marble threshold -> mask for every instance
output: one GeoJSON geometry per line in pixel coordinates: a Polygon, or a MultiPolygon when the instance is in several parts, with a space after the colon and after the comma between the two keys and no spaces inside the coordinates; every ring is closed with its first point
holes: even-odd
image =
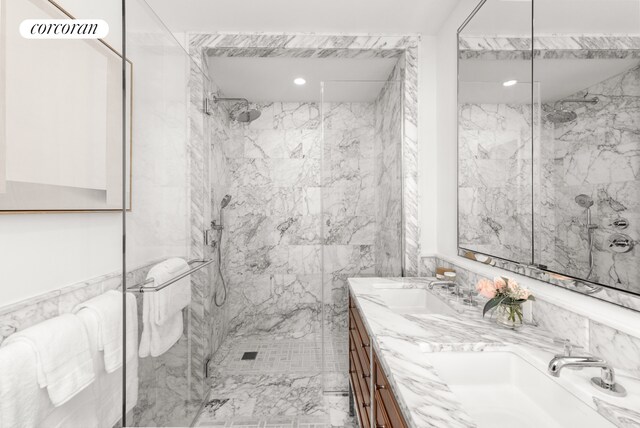
{"type": "MultiPolygon", "coordinates": [[[[515,331],[499,327],[492,320],[482,317],[481,309],[483,302],[477,307],[465,306],[454,299],[439,293],[455,311],[456,315],[402,315],[393,311],[386,305],[378,292],[379,288],[426,288],[434,278],[349,278],[350,289],[381,364],[392,386],[407,423],[411,427],[476,427],[477,425],[448,386],[424,357],[426,352],[472,352],[505,351],[533,355],[546,363],[556,354],[562,354],[562,346],[554,343],[554,334],[540,327],[526,325],[515,331]]],[[[634,396],[621,399],[611,398],[594,390],[592,403],[586,403],[617,427],[640,427],[640,411],[636,405],[631,406],[634,396]]],[[[619,381],[637,383],[637,379],[630,379],[622,368],[616,367],[619,381]]]]}

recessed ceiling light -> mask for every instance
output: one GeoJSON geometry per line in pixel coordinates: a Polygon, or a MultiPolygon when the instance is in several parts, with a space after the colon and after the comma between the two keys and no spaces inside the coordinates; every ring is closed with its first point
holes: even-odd
{"type": "Polygon", "coordinates": [[[503,81],[503,86],[508,87],[512,86],[518,83],[518,81],[516,80],[508,80],[504,82],[503,81]]]}
{"type": "Polygon", "coordinates": [[[300,86],[306,84],[306,80],[304,78],[300,77],[296,78],[295,77],[294,82],[295,84],[300,86]]]}

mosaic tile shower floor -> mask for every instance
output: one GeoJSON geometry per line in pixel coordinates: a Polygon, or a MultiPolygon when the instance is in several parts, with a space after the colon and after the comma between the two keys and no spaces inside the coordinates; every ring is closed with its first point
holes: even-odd
{"type": "MultiPolygon", "coordinates": [[[[348,414],[348,395],[341,393],[323,393],[323,377],[320,372],[321,362],[321,346],[319,341],[309,340],[270,340],[266,338],[237,338],[229,337],[211,361],[208,382],[211,389],[206,402],[194,425],[201,427],[311,428],[356,427],[356,422],[348,414]],[[254,360],[241,360],[245,352],[258,352],[254,360]]],[[[347,343],[325,343],[325,365],[335,371],[325,374],[326,391],[346,391],[348,371],[347,343]]]]}

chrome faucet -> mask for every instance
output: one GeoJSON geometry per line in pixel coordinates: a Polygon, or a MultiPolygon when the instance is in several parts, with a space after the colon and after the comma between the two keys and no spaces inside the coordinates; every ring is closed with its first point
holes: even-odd
{"type": "Polygon", "coordinates": [[[612,366],[604,360],[596,357],[588,356],[576,356],[556,355],[550,362],[548,366],[548,373],[555,377],[559,377],[563,368],[586,368],[588,367],[601,368],[601,377],[595,377],[591,378],[591,383],[602,392],[621,397],[626,395],[626,391],[624,387],[615,382],[615,372],[612,366]]]}
{"type": "Polygon", "coordinates": [[[448,280],[441,280],[439,281],[433,281],[429,283],[427,287],[431,290],[436,286],[444,286],[450,289],[452,287],[453,287],[457,286],[456,282],[448,280]]]}
{"type": "Polygon", "coordinates": [[[437,281],[433,281],[428,284],[427,288],[432,291],[435,286],[439,286],[446,287],[450,292],[452,294],[458,297],[462,297],[463,293],[460,290],[459,284],[457,282],[450,280],[441,280],[437,281]]]}

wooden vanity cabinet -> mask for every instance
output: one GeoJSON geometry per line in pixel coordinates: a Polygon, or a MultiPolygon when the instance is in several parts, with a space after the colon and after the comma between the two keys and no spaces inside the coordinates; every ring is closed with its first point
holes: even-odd
{"type": "Polygon", "coordinates": [[[372,348],[370,339],[360,314],[354,303],[352,296],[350,294],[349,299],[349,356],[350,360],[349,371],[354,404],[362,428],[406,428],[407,426],[401,412],[394,394],[375,352],[372,348]]]}

